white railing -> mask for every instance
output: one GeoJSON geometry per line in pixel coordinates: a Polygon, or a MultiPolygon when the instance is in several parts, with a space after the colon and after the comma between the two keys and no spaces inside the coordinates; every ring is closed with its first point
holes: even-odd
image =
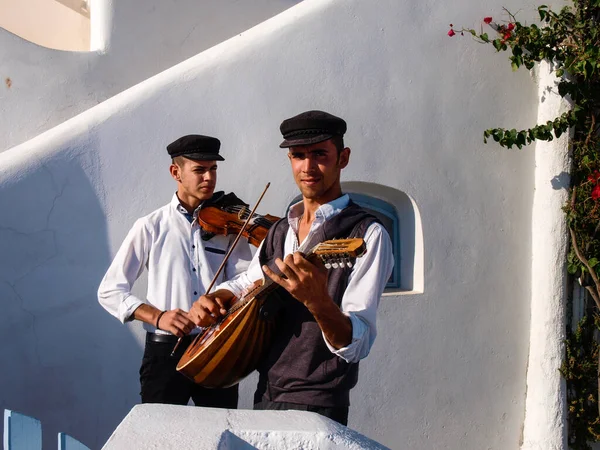
{"type": "MultiPolygon", "coordinates": [[[[42,450],[42,428],[39,420],[20,413],[9,410],[4,410],[4,450],[42,450]]],[[[58,450],[90,450],[89,448],[70,436],[64,433],[58,433],[58,450]]]]}

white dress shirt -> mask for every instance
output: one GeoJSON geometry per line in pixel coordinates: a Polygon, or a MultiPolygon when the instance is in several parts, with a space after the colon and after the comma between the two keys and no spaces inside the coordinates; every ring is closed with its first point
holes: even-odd
{"type": "MultiPolygon", "coordinates": [[[[356,362],[367,356],[376,337],[376,317],[378,304],[386,284],[392,272],[394,264],[391,241],[387,232],[383,226],[374,222],[368,228],[364,237],[367,250],[363,257],[357,258],[349,277],[348,285],[343,295],[341,303],[341,311],[350,318],[352,325],[352,341],[347,347],[336,349],[323,337],[330,351],[348,362],[356,362]]],[[[299,221],[303,214],[304,207],[302,202],[297,203],[290,208],[288,215],[289,228],[285,239],[284,252],[286,256],[296,251],[307,251],[301,247],[326,221],[341,212],[349,204],[349,195],[344,195],[333,201],[320,206],[317,211],[309,233],[299,247],[297,237],[299,221]]],[[[259,260],[260,246],[247,271],[220,285],[215,289],[226,289],[240,297],[246,289],[256,281],[264,278],[259,260]]]]}
{"type": "MultiPolygon", "coordinates": [[[[206,241],[201,238],[203,232],[195,219],[190,223],[191,216],[180,203],[176,193],[169,204],[136,221],[123,242],[98,289],[98,298],[101,305],[110,313],[122,322],[133,320],[132,314],[139,306],[145,303],[150,304],[161,310],[171,310],[179,308],[187,312],[195,300],[205,293],[235,236],[231,235],[225,236],[217,235],[206,241]],[[142,273],[145,266],[148,270],[148,283],[146,299],[136,297],[131,291],[134,283],[142,273]]],[[[221,282],[245,271],[253,256],[246,238],[241,238],[216,282],[221,282]]],[[[146,331],[169,334],[161,330],[156,330],[154,326],[144,323],[146,331]]]]}

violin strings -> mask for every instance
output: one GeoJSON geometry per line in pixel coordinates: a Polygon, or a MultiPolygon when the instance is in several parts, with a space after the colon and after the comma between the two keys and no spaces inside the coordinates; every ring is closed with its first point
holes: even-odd
{"type": "MultiPolygon", "coordinates": [[[[246,212],[239,218],[242,220],[246,220],[248,216],[249,212],[247,207],[243,206],[228,206],[223,208],[224,211],[230,213],[235,213],[246,212]]],[[[255,224],[268,228],[274,223],[258,214],[254,214],[253,219],[255,224]]]]}

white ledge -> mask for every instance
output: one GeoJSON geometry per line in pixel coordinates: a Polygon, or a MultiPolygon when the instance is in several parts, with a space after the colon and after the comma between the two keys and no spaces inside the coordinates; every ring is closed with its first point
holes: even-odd
{"type": "Polygon", "coordinates": [[[367,438],[359,433],[316,413],[300,411],[269,411],[235,410],[156,404],[144,404],[135,406],[120,424],[104,446],[103,450],[156,448],[165,450],[206,449],[231,450],[240,449],[266,449],[273,450],[304,449],[335,450],[348,449],[352,450],[367,449],[379,450],[388,448],[367,438]]]}

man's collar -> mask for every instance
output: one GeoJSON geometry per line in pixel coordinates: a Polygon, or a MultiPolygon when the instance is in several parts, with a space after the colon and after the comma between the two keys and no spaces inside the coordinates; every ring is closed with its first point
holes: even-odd
{"type": "MultiPolygon", "coordinates": [[[[345,194],[330,202],[322,205],[316,210],[315,217],[325,221],[339,213],[339,212],[348,206],[350,199],[348,194],[345,194]]],[[[304,207],[303,200],[289,207],[288,216],[288,222],[296,221],[304,214],[304,207]]]]}
{"type": "Polygon", "coordinates": [[[189,213],[185,207],[183,207],[178,197],[177,192],[175,192],[172,199],[170,204],[174,209],[188,217],[188,216],[195,217],[197,212],[200,208],[202,205],[202,203],[195,209],[193,213],[189,213]]]}

